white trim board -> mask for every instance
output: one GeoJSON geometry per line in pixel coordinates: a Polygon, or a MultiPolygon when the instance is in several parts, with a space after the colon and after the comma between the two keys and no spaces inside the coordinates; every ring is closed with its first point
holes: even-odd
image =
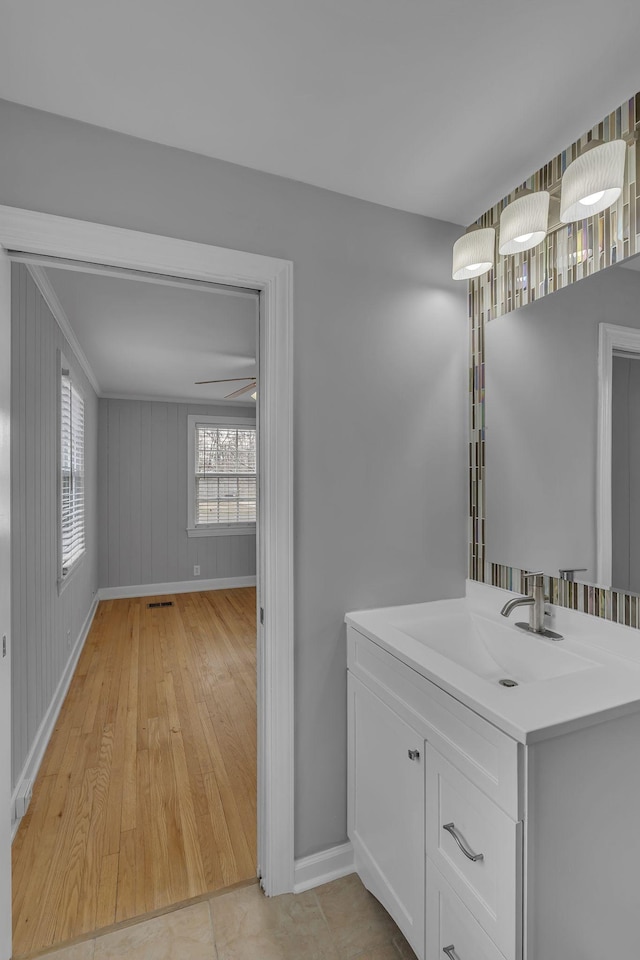
{"type": "Polygon", "coordinates": [[[613,385],[613,356],[619,352],[640,357],[640,330],[624,326],[604,323],[599,323],[598,375],[598,405],[596,523],[597,549],[597,571],[596,582],[602,584],[612,584],[612,478],[611,474],[612,454],[612,407],[613,385]]]}
{"type": "Polygon", "coordinates": [[[11,791],[12,775],[11,682],[12,664],[11,607],[11,585],[13,576],[11,550],[11,479],[10,474],[11,452],[11,264],[4,250],[0,248],[0,422],[3,426],[0,430],[0,633],[2,637],[2,654],[0,658],[0,960],[11,957],[12,920],[11,909],[11,791]]]}
{"type": "Polygon", "coordinates": [[[355,872],[354,852],[350,841],[295,861],[295,878],[293,892],[297,894],[345,876],[355,872]]]}
{"type": "Polygon", "coordinates": [[[186,528],[186,533],[189,538],[197,538],[237,536],[256,536],[256,522],[249,525],[239,525],[235,527],[228,526],[217,529],[213,527],[186,528]]]}
{"type": "Polygon", "coordinates": [[[173,403],[186,404],[194,406],[204,406],[208,407],[213,406],[230,407],[247,406],[247,412],[251,412],[255,407],[256,400],[245,400],[237,398],[233,400],[223,399],[216,399],[175,397],[148,395],[126,394],[120,394],[104,392],[100,394],[100,399],[130,401],[173,403]]]}
{"type": "Polygon", "coordinates": [[[13,814],[17,795],[21,783],[26,780],[34,781],[36,777],[53,731],[79,659],[91,627],[98,606],[99,596],[96,594],[74,645],[64,670],[45,715],[42,720],[24,765],[19,776],[11,798],[11,839],[14,839],[20,820],[13,820],[13,814]]]}
{"type": "MultiPolygon", "coordinates": [[[[257,418],[259,429],[261,506],[257,532],[258,554],[258,602],[264,617],[258,628],[258,863],[263,889],[270,896],[294,890],[294,702],[293,491],[293,266],[290,261],[215,246],[0,205],[0,267],[9,250],[207,282],[260,291],[258,395],[257,418]]],[[[0,815],[0,960],[11,957],[10,825],[7,817],[0,815]]],[[[0,278],[7,289],[0,290],[0,342],[8,341],[11,324],[10,289],[4,272],[0,278]]],[[[10,780],[10,744],[7,737],[0,737],[0,785],[10,780]]],[[[2,378],[0,413],[8,425],[10,373],[2,378]]],[[[0,697],[0,729],[11,730],[10,696],[0,697]]],[[[9,516],[9,496],[6,482],[0,485],[0,519],[9,516]]],[[[1,613],[4,618],[10,603],[0,589],[1,613]]],[[[0,663],[0,680],[3,684],[10,658],[0,663]]],[[[0,433],[0,446],[9,442],[9,426],[0,433]]]]}
{"type": "Polygon", "coordinates": [[[11,259],[17,262],[48,268],[65,270],[115,278],[133,280],[173,287],[209,291],[239,297],[256,297],[256,289],[236,287],[230,285],[216,284],[210,281],[200,281],[179,277],[159,276],[153,273],[146,273],[129,268],[118,270],[107,265],[87,262],[81,262],[46,256],[40,256],[17,251],[12,253],[11,259]]]}
{"type": "Polygon", "coordinates": [[[105,600],[134,598],[198,592],[256,586],[257,576],[245,576],[245,577],[205,579],[138,585],[129,585],[113,587],[103,587],[98,590],[98,600],[105,600]]]}

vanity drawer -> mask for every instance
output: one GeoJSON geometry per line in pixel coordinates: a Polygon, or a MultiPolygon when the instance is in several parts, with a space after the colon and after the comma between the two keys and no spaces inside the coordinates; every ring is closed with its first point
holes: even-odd
{"type": "Polygon", "coordinates": [[[431,862],[427,859],[426,928],[426,960],[442,960],[447,956],[452,960],[505,960],[503,955],[467,909],[448,883],[431,862]],[[445,948],[450,948],[445,955],[445,948]]]}
{"type": "Polygon", "coordinates": [[[514,819],[520,819],[522,802],[518,779],[519,764],[521,757],[519,744],[488,721],[349,625],[347,629],[349,671],[360,679],[431,743],[489,797],[514,819]]]}
{"type": "Polygon", "coordinates": [[[509,960],[519,960],[521,939],[522,849],[522,824],[511,819],[490,800],[467,778],[431,746],[426,747],[426,847],[428,856],[486,932],[509,960]]]}

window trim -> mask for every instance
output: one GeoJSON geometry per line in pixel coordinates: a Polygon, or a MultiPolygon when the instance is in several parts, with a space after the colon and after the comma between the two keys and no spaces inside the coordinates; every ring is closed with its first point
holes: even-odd
{"type": "MultiPolygon", "coordinates": [[[[196,424],[209,424],[217,426],[246,426],[256,428],[256,417],[250,418],[231,416],[225,417],[221,416],[189,415],[187,419],[188,423],[187,498],[187,524],[186,531],[188,537],[237,536],[256,535],[256,522],[245,523],[198,525],[195,520],[196,500],[195,447],[196,424]]],[[[256,483],[259,479],[259,467],[256,471],[256,483]]]]}
{"type": "Polygon", "coordinates": [[[80,566],[87,552],[86,531],[86,397],[78,382],[71,365],[62,351],[57,349],[57,377],[56,381],[57,403],[56,409],[57,413],[56,427],[57,431],[57,456],[56,460],[57,488],[57,567],[58,575],[57,580],[58,594],[61,594],[80,566]],[[83,461],[85,465],[83,548],[63,574],[62,545],[62,379],[66,372],[72,387],[79,396],[83,405],[83,461]]]}

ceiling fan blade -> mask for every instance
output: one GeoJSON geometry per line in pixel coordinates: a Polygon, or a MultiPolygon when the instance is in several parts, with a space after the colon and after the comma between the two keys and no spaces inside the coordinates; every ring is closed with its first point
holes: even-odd
{"type": "Polygon", "coordinates": [[[230,382],[247,381],[255,378],[249,377],[240,377],[236,378],[229,378],[216,380],[200,381],[193,382],[197,385],[209,384],[214,383],[230,382]]]}
{"type": "Polygon", "coordinates": [[[241,396],[243,394],[255,390],[258,382],[254,381],[250,384],[233,392],[230,394],[225,396],[225,399],[229,399],[241,396]]]}

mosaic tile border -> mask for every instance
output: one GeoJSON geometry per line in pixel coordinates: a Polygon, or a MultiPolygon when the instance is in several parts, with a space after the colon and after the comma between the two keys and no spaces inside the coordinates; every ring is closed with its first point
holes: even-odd
{"type": "MultiPolygon", "coordinates": [[[[521,185],[533,190],[546,189],[552,194],[552,204],[559,195],[562,174],[581,148],[592,139],[608,140],[623,137],[628,145],[624,187],[619,201],[606,211],[575,224],[563,225],[551,231],[543,243],[532,250],[512,257],[496,257],[496,267],[484,276],[469,282],[468,309],[470,322],[469,421],[469,578],[525,594],[524,571],[488,561],[485,554],[485,364],[484,341],[485,323],[593,274],[640,252],[640,147],[636,139],[640,132],[640,92],[608,115],[560,154],[553,158],[521,185]]],[[[552,603],[640,629],[640,597],[601,587],[545,577],[546,590],[552,603]]],[[[515,189],[476,221],[481,226],[498,226],[501,210],[517,196],[515,189]]]]}

